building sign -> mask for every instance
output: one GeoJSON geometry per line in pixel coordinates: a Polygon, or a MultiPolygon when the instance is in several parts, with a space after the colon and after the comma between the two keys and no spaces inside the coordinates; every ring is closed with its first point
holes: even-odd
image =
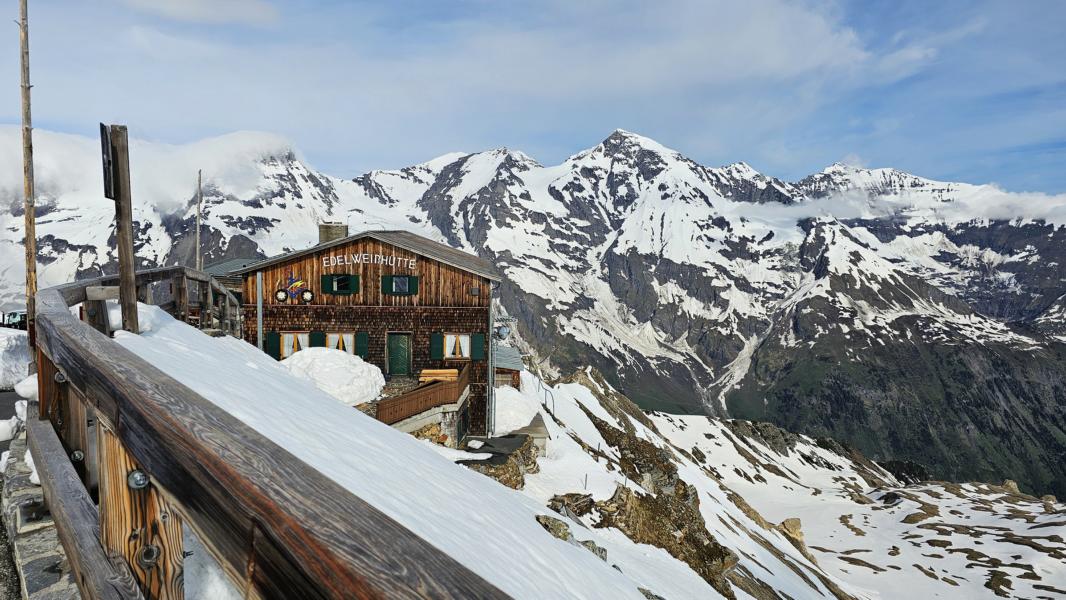
{"type": "Polygon", "coordinates": [[[350,253],[337,255],[323,256],[322,260],[324,268],[339,266],[346,266],[362,264],[374,264],[411,269],[415,269],[416,263],[416,259],[396,256],[395,255],[389,256],[378,254],[361,253],[363,254],[350,253]]]}

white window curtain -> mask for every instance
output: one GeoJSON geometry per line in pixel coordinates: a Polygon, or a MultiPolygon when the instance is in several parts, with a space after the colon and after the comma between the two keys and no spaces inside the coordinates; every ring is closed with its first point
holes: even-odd
{"type": "Polygon", "coordinates": [[[354,333],[327,333],[327,337],[326,344],[328,348],[339,349],[344,351],[350,354],[354,354],[354,333]]]}
{"type": "Polygon", "coordinates": [[[444,348],[444,353],[446,358],[469,358],[471,345],[469,335],[453,334],[446,334],[444,348]]]}
{"type": "Polygon", "coordinates": [[[282,333],[282,358],[285,358],[309,346],[309,333],[282,333]]]}

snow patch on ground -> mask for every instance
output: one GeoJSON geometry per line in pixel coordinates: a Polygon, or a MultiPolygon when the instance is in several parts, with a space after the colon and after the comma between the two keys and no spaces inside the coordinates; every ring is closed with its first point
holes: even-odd
{"type": "Polygon", "coordinates": [[[312,347],[297,352],[280,362],[294,376],[311,381],[317,387],[345,405],[354,406],[372,401],[378,398],[385,384],[384,377],[378,367],[342,350],[320,347],[312,347]]]}
{"type": "Polygon", "coordinates": [[[10,390],[27,375],[27,366],[30,361],[30,356],[26,332],[7,328],[0,328],[0,390],[10,390]]]}

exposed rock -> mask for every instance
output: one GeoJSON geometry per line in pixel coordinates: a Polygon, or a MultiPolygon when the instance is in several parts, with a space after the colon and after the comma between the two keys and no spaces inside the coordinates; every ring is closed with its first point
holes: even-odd
{"type": "Polygon", "coordinates": [[[603,561],[607,562],[607,550],[591,540],[578,541],[573,535],[568,524],[561,520],[547,515],[537,515],[536,519],[539,524],[554,537],[558,539],[586,549],[591,552],[603,561]]]}
{"type": "Polygon", "coordinates": [[[495,455],[485,460],[458,461],[459,463],[473,470],[488,476],[513,489],[522,489],[524,485],[524,474],[540,472],[537,462],[538,450],[532,438],[526,435],[522,435],[523,442],[513,451],[505,455],[495,455]]]}
{"type": "Polygon", "coordinates": [[[801,519],[797,518],[788,518],[781,522],[778,527],[789,539],[800,543],[804,543],[804,536],[803,538],[801,519]]]}
{"type": "Polygon", "coordinates": [[[1011,493],[1016,494],[1021,494],[1018,485],[1014,480],[1008,479],[1002,483],[1002,487],[1011,493]]]}
{"type": "Polygon", "coordinates": [[[658,595],[643,587],[639,587],[638,590],[644,595],[646,599],[651,600],[666,600],[666,599],[658,595]]]}
{"type": "Polygon", "coordinates": [[[568,524],[561,520],[547,515],[536,515],[537,522],[554,537],[563,541],[569,542],[573,540],[573,536],[571,532],[568,524]]]}
{"type": "Polygon", "coordinates": [[[570,513],[574,515],[581,516],[588,514],[595,507],[595,503],[592,498],[592,494],[571,493],[562,495],[558,495],[552,498],[548,503],[548,507],[554,511],[563,514],[570,513]]]}
{"type": "Polygon", "coordinates": [[[699,501],[696,491],[679,479],[670,491],[663,490],[657,495],[644,494],[619,486],[611,499],[595,503],[600,518],[595,527],[610,527],[618,529],[635,542],[649,544],[662,548],[676,558],[686,563],[720,593],[729,598],[735,597],[725,577],[739,560],[733,551],[721,545],[708,533],[705,522],[699,511],[699,501]]]}
{"type": "Polygon", "coordinates": [[[607,561],[607,550],[591,540],[578,541],[579,544],[587,549],[605,562],[607,561]]]}
{"type": "Polygon", "coordinates": [[[411,433],[411,435],[418,439],[427,440],[435,444],[441,445],[445,445],[448,439],[447,434],[444,434],[439,423],[432,423],[421,428],[411,433]]]}

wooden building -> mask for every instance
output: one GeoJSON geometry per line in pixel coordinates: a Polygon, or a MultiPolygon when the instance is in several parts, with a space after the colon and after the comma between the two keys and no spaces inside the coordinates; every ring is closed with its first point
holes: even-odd
{"type": "MultiPolygon", "coordinates": [[[[401,406],[391,406],[387,412],[395,419],[417,416],[409,413],[444,402],[442,394],[452,390],[458,424],[456,437],[491,434],[494,388],[491,297],[499,278],[489,261],[406,231],[369,231],[335,239],[323,238],[317,246],[264,260],[235,271],[242,279],[244,338],[280,360],[305,347],[326,346],[356,354],[382,369],[391,382],[397,378],[410,380],[422,390],[401,406]],[[428,391],[428,385],[439,384],[432,395],[428,391]]],[[[335,225],[320,232],[336,232],[335,225]]]]}

